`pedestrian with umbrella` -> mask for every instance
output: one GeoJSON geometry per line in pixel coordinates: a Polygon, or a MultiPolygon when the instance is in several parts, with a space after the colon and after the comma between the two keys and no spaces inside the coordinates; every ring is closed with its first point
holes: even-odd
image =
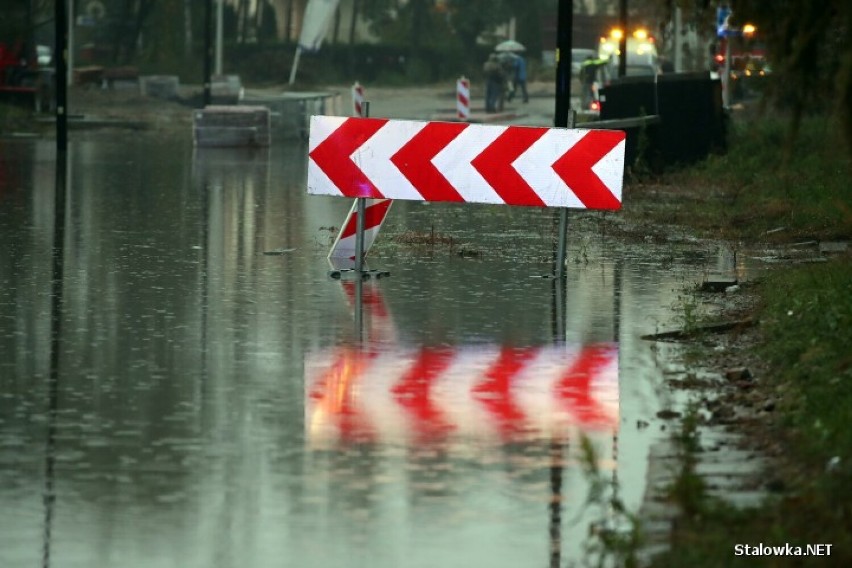
{"type": "Polygon", "coordinates": [[[519,42],[512,40],[507,40],[498,44],[495,48],[495,52],[500,53],[506,65],[509,69],[509,89],[507,100],[511,101],[514,96],[516,91],[520,89],[523,102],[528,104],[527,79],[527,68],[526,61],[522,54],[525,50],[525,46],[519,42]]]}
{"type": "Polygon", "coordinates": [[[497,53],[492,53],[484,64],[483,69],[486,81],[486,113],[493,113],[502,110],[504,91],[506,80],[506,73],[497,53]]]}

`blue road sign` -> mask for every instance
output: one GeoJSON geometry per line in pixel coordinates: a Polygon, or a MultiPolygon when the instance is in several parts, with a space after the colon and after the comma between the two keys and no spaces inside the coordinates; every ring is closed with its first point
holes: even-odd
{"type": "Polygon", "coordinates": [[[720,6],[717,10],[716,21],[717,37],[724,37],[730,35],[730,30],[728,22],[731,15],[731,11],[729,7],[725,6],[720,6]]]}

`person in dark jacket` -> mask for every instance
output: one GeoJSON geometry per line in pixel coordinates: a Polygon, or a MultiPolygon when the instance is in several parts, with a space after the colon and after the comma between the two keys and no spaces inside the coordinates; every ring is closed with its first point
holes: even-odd
{"type": "Polygon", "coordinates": [[[486,81],[486,113],[493,113],[502,110],[506,76],[504,68],[499,59],[498,54],[492,53],[484,64],[483,69],[486,81]]]}

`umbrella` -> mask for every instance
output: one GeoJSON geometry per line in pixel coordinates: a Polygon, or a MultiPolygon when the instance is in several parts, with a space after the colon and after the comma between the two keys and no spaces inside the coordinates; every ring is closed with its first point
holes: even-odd
{"type": "Polygon", "coordinates": [[[522,52],[526,50],[525,46],[519,42],[514,40],[505,40],[495,46],[495,52],[522,52]]]}

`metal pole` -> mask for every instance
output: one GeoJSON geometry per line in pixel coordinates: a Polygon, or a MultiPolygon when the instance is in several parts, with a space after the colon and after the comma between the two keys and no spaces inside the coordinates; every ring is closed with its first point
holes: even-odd
{"type": "MultiPolygon", "coordinates": [[[[557,252],[555,264],[555,277],[560,279],[565,277],[565,266],[567,242],[568,209],[563,207],[559,211],[558,243],[557,248],[557,252]]],[[[566,128],[573,128],[575,120],[575,114],[572,110],[568,115],[566,123],[566,128]]]]}
{"type": "Polygon", "coordinates": [[[211,33],[212,15],[212,0],[205,0],[205,7],[204,30],[204,70],[203,85],[204,91],[203,96],[204,106],[210,105],[212,101],[211,83],[212,43],[211,33]]]}
{"type": "Polygon", "coordinates": [[[674,39],[673,43],[674,53],[674,71],[678,73],[683,72],[683,48],[681,39],[682,31],[682,9],[676,5],[674,15],[674,39]]]}
{"type": "Polygon", "coordinates": [[[223,8],[224,0],[217,0],[216,27],[215,59],[214,74],[220,77],[223,73],[223,67],[222,63],[223,57],[223,8]]]}
{"type": "Polygon", "coordinates": [[[54,80],[56,95],[56,145],[58,153],[64,153],[67,149],[67,95],[68,87],[67,76],[68,68],[67,64],[68,50],[68,14],[65,0],[57,0],[55,4],[54,12],[56,43],[55,49],[56,65],[54,80]]]}
{"type": "Polygon", "coordinates": [[[301,47],[297,47],[292,65],[288,84],[293,85],[295,81],[297,70],[299,63],[301,52],[301,47]]]}
{"type": "Polygon", "coordinates": [[[618,75],[620,78],[626,76],[627,55],[628,19],[628,13],[627,0],[620,0],[619,21],[619,26],[622,31],[622,36],[619,42],[619,48],[618,75]]]}
{"type": "Polygon", "coordinates": [[[355,262],[355,271],[359,273],[363,271],[363,248],[364,244],[363,241],[365,207],[366,199],[362,197],[357,198],[356,223],[356,239],[355,262]]]}
{"type": "Polygon", "coordinates": [[[730,106],[731,98],[730,88],[731,70],[731,47],[730,36],[725,36],[725,57],[722,81],[723,91],[723,106],[726,108],[730,106]]]}
{"type": "MultiPolygon", "coordinates": [[[[554,127],[569,128],[573,126],[573,114],[570,106],[571,88],[571,56],[573,25],[573,0],[559,0],[558,8],[556,61],[557,65],[556,76],[556,95],[554,127]]],[[[556,278],[562,278],[564,273],[565,245],[565,235],[567,228],[567,210],[561,207],[559,215],[559,230],[555,272],[556,278]]]]}
{"type": "Polygon", "coordinates": [[[565,277],[565,265],[567,233],[567,226],[568,222],[567,217],[567,208],[561,208],[559,213],[558,240],[557,255],[555,265],[555,276],[557,279],[561,279],[565,277]]]}
{"type": "Polygon", "coordinates": [[[568,117],[570,109],[571,85],[571,60],[573,13],[573,0],[559,0],[557,25],[556,70],[556,94],[554,127],[568,127],[568,117]]]}
{"type": "Polygon", "coordinates": [[[74,53],[74,47],[75,5],[74,0],[68,0],[68,12],[69,16],[68,21],[68,43],[66,80],[68,85],[72,85],[73,81],[74,53]]]}
{"type": "MultiPolygon", "coordinates": [[[[363,250],[364,244],[364,221],[366,205],[366,198],[361,197],[357,198],[356,223],[355,269],[359,276],[363,271],[363,260],[364,254],[363,250]]],[[[363,117],[369,117],[370,111],[370,103],[364,100],[363,107],[363,117]]]]}

